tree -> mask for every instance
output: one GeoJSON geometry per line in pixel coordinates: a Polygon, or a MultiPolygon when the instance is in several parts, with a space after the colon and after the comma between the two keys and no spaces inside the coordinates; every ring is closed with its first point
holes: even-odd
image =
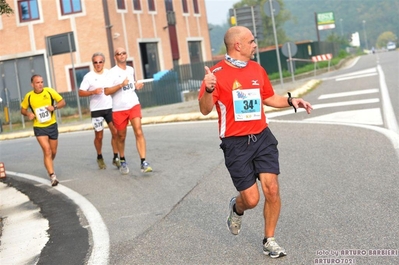
{"type": "Polygon", "coordinates": [[[344,36],[340,36],[334,32],[331,32],[330,35],[327,36],[326,40],[327,42],[338,43],[342,49],[343,48],[349,46],[349,42],[347,38],[344,36]]]}
{"type": "MultiPolygon", "coordinates": [[[[264,47],[268,46],[275,45],[274,35],[273,30],[272,18],[267,16],[264,12],[264,5],[269,4],[268,0],[242,0],[234,5],[235,9],[247,6],[254,6],[259,5],[261,10],[261,16],[263,29],[263,33],[264,39],[258,42],[258,47],[264,47]]],[[[287,36],[285,32],[282,28],[285,22],[291,19],[290,11],[285,10],[283,0],[275,0],[279,3],[280,9],[279,13],[274,18],[277,38],[279,43],[283,43],[289,40],[287,36]]]]}
{"type": "Polygon", "coordinates": [[[9,6],[5,0],[0,0],[0,15],[7,14],[12,14],[14,13],[13,9],[9,6]]]}
{"type": "Polygon", "coordinates": [[[208,24],[210,37],[212,52],[213,55],[224,54],[226,51],[224,45],[223,39],[225,33],[229,27],[230,26],[226,23],[221,26],[219,25],[208,24]]]}
{"type": "Polygon", "coordinates": [[[391,41],[396,42],[397,40],[397,38],[393,32],[388,31],[386,32],[382,32],[384,33],[380,34],[377,40],[377,48],[382,48],[387,46],[387,43],[391,41]]]}

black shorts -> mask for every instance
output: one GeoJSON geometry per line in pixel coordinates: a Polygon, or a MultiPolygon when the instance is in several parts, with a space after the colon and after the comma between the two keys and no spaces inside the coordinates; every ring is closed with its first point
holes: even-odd
{"type": "Polygon", "coordinates": [[[40,136],[47,136],[50,138],[48,139],[57,140],[58,138],[58,127],[57,123],[55,123],[47,127],[35,127],[33,128],[35,136],[37,137],[40,136]]]}
{"type": "Polygon", "coordinates": [[[91,112],[91,118],[94,118],[103,117],[104,119],[107,123],[108,125],[111,121],[112,123],[112,108],[110,109],[100,110],[91,112]]]}
{"type": "Polygon", "coordinates": [[[220,146],[224,153],[225,160],[225,164],[231,176],[234,185],[238,191],[242,191],[252,186],[259,177],[259,173],[267,173],[280,174],[279,163],[279,153],[277,148],[278,142],[268,127],[259,134],[244,136],[222,138],[222,142],[220,146]]]}

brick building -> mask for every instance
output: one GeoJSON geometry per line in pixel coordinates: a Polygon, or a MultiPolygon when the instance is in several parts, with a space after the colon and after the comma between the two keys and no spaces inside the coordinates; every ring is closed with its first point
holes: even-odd
{"type": "Polygon", "coordinates": [[[203,0],[6,0],[15,13],[11,15],[1,15],[0,20],[0,97],[9,100],[21,99],[25,93],[31,89],[30,78],[34,72],[44,76],[45,85],[53,87],[60,92],[73,91],[80,83],[84,75],[92,68],[91,57],[94,52],[103,52],[106,57],[105,68],[110,68],[114,65],[113,50],[119,46],[127,49],[129,63],[136,69],[136,79],[151,79],[156,72],[172,69],[174,65],[187,64],[212,60],[205,4],[203,0]]]}

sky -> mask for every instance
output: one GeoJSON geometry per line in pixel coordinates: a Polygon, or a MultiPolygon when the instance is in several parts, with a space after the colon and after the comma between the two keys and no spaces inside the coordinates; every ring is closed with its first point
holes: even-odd
{"type": "Polygon", "coordinates": [[[222,25],[227,22],[226,21],[228,12],[230,8],[232,8],[233,4],[234,4],[241,1],[239,0],[205,0],[206,9],[208,22],[210,24],[218,25],[222,25]]]}

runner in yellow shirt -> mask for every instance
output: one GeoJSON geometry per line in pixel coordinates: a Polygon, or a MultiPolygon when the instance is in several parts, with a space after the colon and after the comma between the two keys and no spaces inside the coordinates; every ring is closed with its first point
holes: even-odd
{"type": "Polygon", "coordinates": [[[44,164],[50,178],[52,186],[57,186],[58,181],[54,171],[53,161],[56,155],[58,143],[58,128],[55,115],[55,110],[62,108],[66,105],[65,101],[60,94],[53,89],[48,87],[43,87],[43,78],[39,75],[33,75],[31,78],[31,86],[34,89],[26,94],[21,104],[21,114],[28,117],[29,120],[33,120],[33,127],[34,133],[42,149],[44,157],[44,164]]]}

